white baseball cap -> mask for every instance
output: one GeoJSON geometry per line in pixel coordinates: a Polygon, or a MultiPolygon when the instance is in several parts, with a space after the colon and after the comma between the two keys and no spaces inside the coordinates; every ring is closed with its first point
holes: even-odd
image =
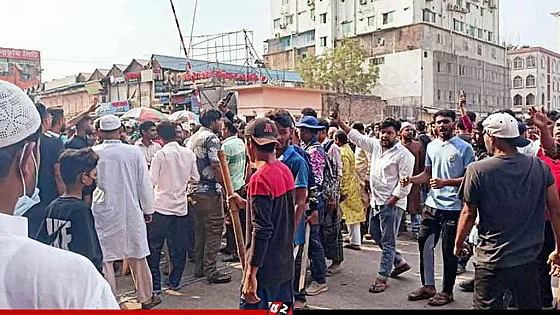
{"type": "Polygon", "coordinates": [[[121,123],[118,117],[113,115],[106,115],[102,117],[101,116],[99,123],[99,127],[101,131],[113,131],[118,129],[121,128],[121,123]]]}
{"type": "Polygon", "coordinates": [[[41,125],[41,119],[38,111],[32,100],[18,87],[11,83],[0,80],[0,149],[17,143],[25,139],[38,131],[41,125]]]}
{"type": "Polygon", "coordinates": [[[487,117],[482,123],[485,131],[488,135],[502,139],[504,139],[509,143],[514,146],[519,147],[524,147],[530,144],[530,140],[520,136],[518,122],[514,117],[509,114],[505,113],[496,113],[487,117]]]}

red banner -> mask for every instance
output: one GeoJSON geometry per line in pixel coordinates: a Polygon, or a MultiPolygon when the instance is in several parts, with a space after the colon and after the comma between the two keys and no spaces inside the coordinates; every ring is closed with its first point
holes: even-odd
{"type": "Polygon", "coordinates": [[[19,60],[23,60],[40,61],[40,53],[39,51],[35,51],[19,49],[4,48],[0,48],[0,58],[14,59],[19,60]]]}

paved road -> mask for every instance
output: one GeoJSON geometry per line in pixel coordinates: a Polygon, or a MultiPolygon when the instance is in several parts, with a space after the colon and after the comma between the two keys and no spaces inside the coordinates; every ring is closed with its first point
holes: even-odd
{"type": "MultiPolygon", "coordinates": [[[[324,309],[427,309],[434,308],[427,305],[426,301],[411,302],[406,298],[407,293],[420,287],[419,264],[419,255],[416,241],[403,236],[398,243],[398,248],[412,267],[410,271],[404,274],[398,279],[389,279],[389,287],[384,293],[376,294],[369,293],[368,289],[376,274],[381,253],[380,249],[372,244],[364,244],[361,251],[356,251],[345,249],[345,259],[342,272],[328,279],[329,291],[314,297],[309,297],[308,301],[311,308],[324,309]]],[[[241,279],[240,264],[219,263],[219,267],[232,274],[233,281],[228,284],[209,284],[203,279],[196,279],[192,277],[194,265],[188,262],[183,281],[186,285],[181,291],[182,296],[172,296],[164,293],[162,304],[157,309],[229,309],[238,307],[238,295],[241,279]]],[[[466,293],[455,287],[455,302],[443,307],[453,309],[469,309],[472,304],[472,293],[466,293]]],[[[119,290],[124,300],[134,296],[130,277],[122,277],[118,279],[119,290]]],[[[441,247],[436,248],[436,278],[439,288],[441,288],[442,272],[441,247]]],[[[472,265],[467,272],[457,277],[457,283],[473,276],[472,265]]]]}

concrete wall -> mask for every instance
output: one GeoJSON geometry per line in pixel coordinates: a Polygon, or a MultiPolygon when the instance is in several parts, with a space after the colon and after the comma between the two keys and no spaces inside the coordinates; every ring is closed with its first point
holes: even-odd
{"type": "MultiPolygon", "coordinates": [[[[307,107],[311,107],[320,113],[322,109],[322,92],[307,89],[287,88],[253,87],[255,88],[243,88],[237,89],[238,105],[237,110],[237,114],[241,116],[248,116],[255,115],[262,118],[266,112],[272,109],[281,108],[289,111],[292,115],[297,116],[301,115],[301,110],[307,107]]],[[[236,90],[234,87],[230,89],[236,90]]]]}
{"type": "Polygon", "coordinates": [[[42,103],[47,107],[63,107],[66,117],[71,117],[85,110],[90,106],[93,101],[93,95],[88,94],[86,90],[82,88],[72,91],[72,90],[65,92],[54,94],[41,96],[40,98],[42,103]]]}
{"type": "Polygon", "coordinates": [[[335,103],[339,103],[339,110],[344,119],[351,122],[359,121],[366,124],[383,120],[386,104],[380,97],[374,96],[329,93],[325,93],[322,98],[323,103],[322,106],[322,110],[319,114],[323,117],[328,117],[335,103]]]}

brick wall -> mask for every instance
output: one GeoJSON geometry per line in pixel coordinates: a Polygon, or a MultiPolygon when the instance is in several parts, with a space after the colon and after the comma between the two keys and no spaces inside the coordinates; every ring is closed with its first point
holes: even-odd
{"type": "Polygon", "coordinates": [[[347,94],[327,93],[323,95],[322,114],[323,117],[327,117],[332,109],[335,102],[339,104],[339,109],[344,120],[351,122],[359,121],[366,124],[382,120],[386,104],[381,98],[376,96],[357,95],[347,94]]]}

